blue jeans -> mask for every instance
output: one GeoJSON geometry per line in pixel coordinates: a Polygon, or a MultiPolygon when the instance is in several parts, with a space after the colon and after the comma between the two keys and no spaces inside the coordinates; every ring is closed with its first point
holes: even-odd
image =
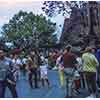
{"type": "Polygon", "coordinates": [[[5,88],[6,86],[5,81],[0,81],[0,98],[4,98],[5,94],[5,88]]]}
{"type": "Polygon", "coordinates": [[[66,82],[66,94],[67,92],[66,96],[70,96],[68,97],[72,96],[72,88],[74,87],[72,87],[74,80],[74,69],[72,68],[65,68],[64,70],[66,82]]]}

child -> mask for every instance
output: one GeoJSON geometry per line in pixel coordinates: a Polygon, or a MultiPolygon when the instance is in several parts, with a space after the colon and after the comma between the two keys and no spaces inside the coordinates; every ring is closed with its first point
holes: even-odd
{"type": "Polygon", "coordinates": [[[75,83],[76,89],[78,93],[79,88],[81,88],[82,75],[82,62],[81,53],[80,53],[76,55],[78,56],[76,58],[77,62],[77,69],[75,73],[76,77],[78,76],[78,78],[76,78],[75,83]]]}
{"type": "Polygon", "coordinates": [[[56,65],[58,66],[59,71],[59,75],[61,87],[64,87],[65,85],[65,84],[64,71],[63,72],[64,66],[63,65],[62,52],[59,57],[58,57],[56,61],[56,65]]]}
{"type": "Polygon", "coordinates": [[[50,87],[50,83],[48,79],[48,71],[47,66],[48,68],[46,60],[43,56],[41,56],[41,60],[40,71],[41,76],[42,86],[44,86],[46,81],[47,85],[48,83],[48,87],[50,87]]]}

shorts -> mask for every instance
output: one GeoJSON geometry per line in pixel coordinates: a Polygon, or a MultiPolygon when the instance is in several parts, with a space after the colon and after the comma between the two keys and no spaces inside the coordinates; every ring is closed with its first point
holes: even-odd
{"type": "Polygon", "coordinates": [[[47,70],[41,70],[40,74],[41,72],[41,79],[47,79],[48,78],[47,74],[47,70]]]}

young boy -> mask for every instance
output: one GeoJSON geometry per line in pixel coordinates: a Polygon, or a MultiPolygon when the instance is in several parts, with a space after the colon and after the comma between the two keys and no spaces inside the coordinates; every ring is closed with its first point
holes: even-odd
{"type": "Polygon", "coordinates": [[[48,68],[47,62],[45,58],[46,57],[41,56],[41,60],[40,71],[41,76],[42,86],[44,86],[46,81],[47,85],[48,83],[48,87],[50,87],[50,83],[48,79],[48,70],[47,66],[48,68]]]}

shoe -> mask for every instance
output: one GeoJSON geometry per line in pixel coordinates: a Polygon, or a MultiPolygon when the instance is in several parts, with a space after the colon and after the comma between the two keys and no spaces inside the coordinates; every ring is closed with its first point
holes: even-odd
{"type": "Polygon", "coordinates": [[[52,70],[59,70],[57,69],[59,68],[56,67],[52,68],[52,70]]]}
{"type": "Polygon", "coordinates": [[[92,94],[89,96],[85,98],[96,98],[96,96],[92,94]]]}
{"type": "Polygon", "coordinates": [[[76,89],[73,91],[77,94],[80,94],[80,91],[77,89],[76,89]]]}

